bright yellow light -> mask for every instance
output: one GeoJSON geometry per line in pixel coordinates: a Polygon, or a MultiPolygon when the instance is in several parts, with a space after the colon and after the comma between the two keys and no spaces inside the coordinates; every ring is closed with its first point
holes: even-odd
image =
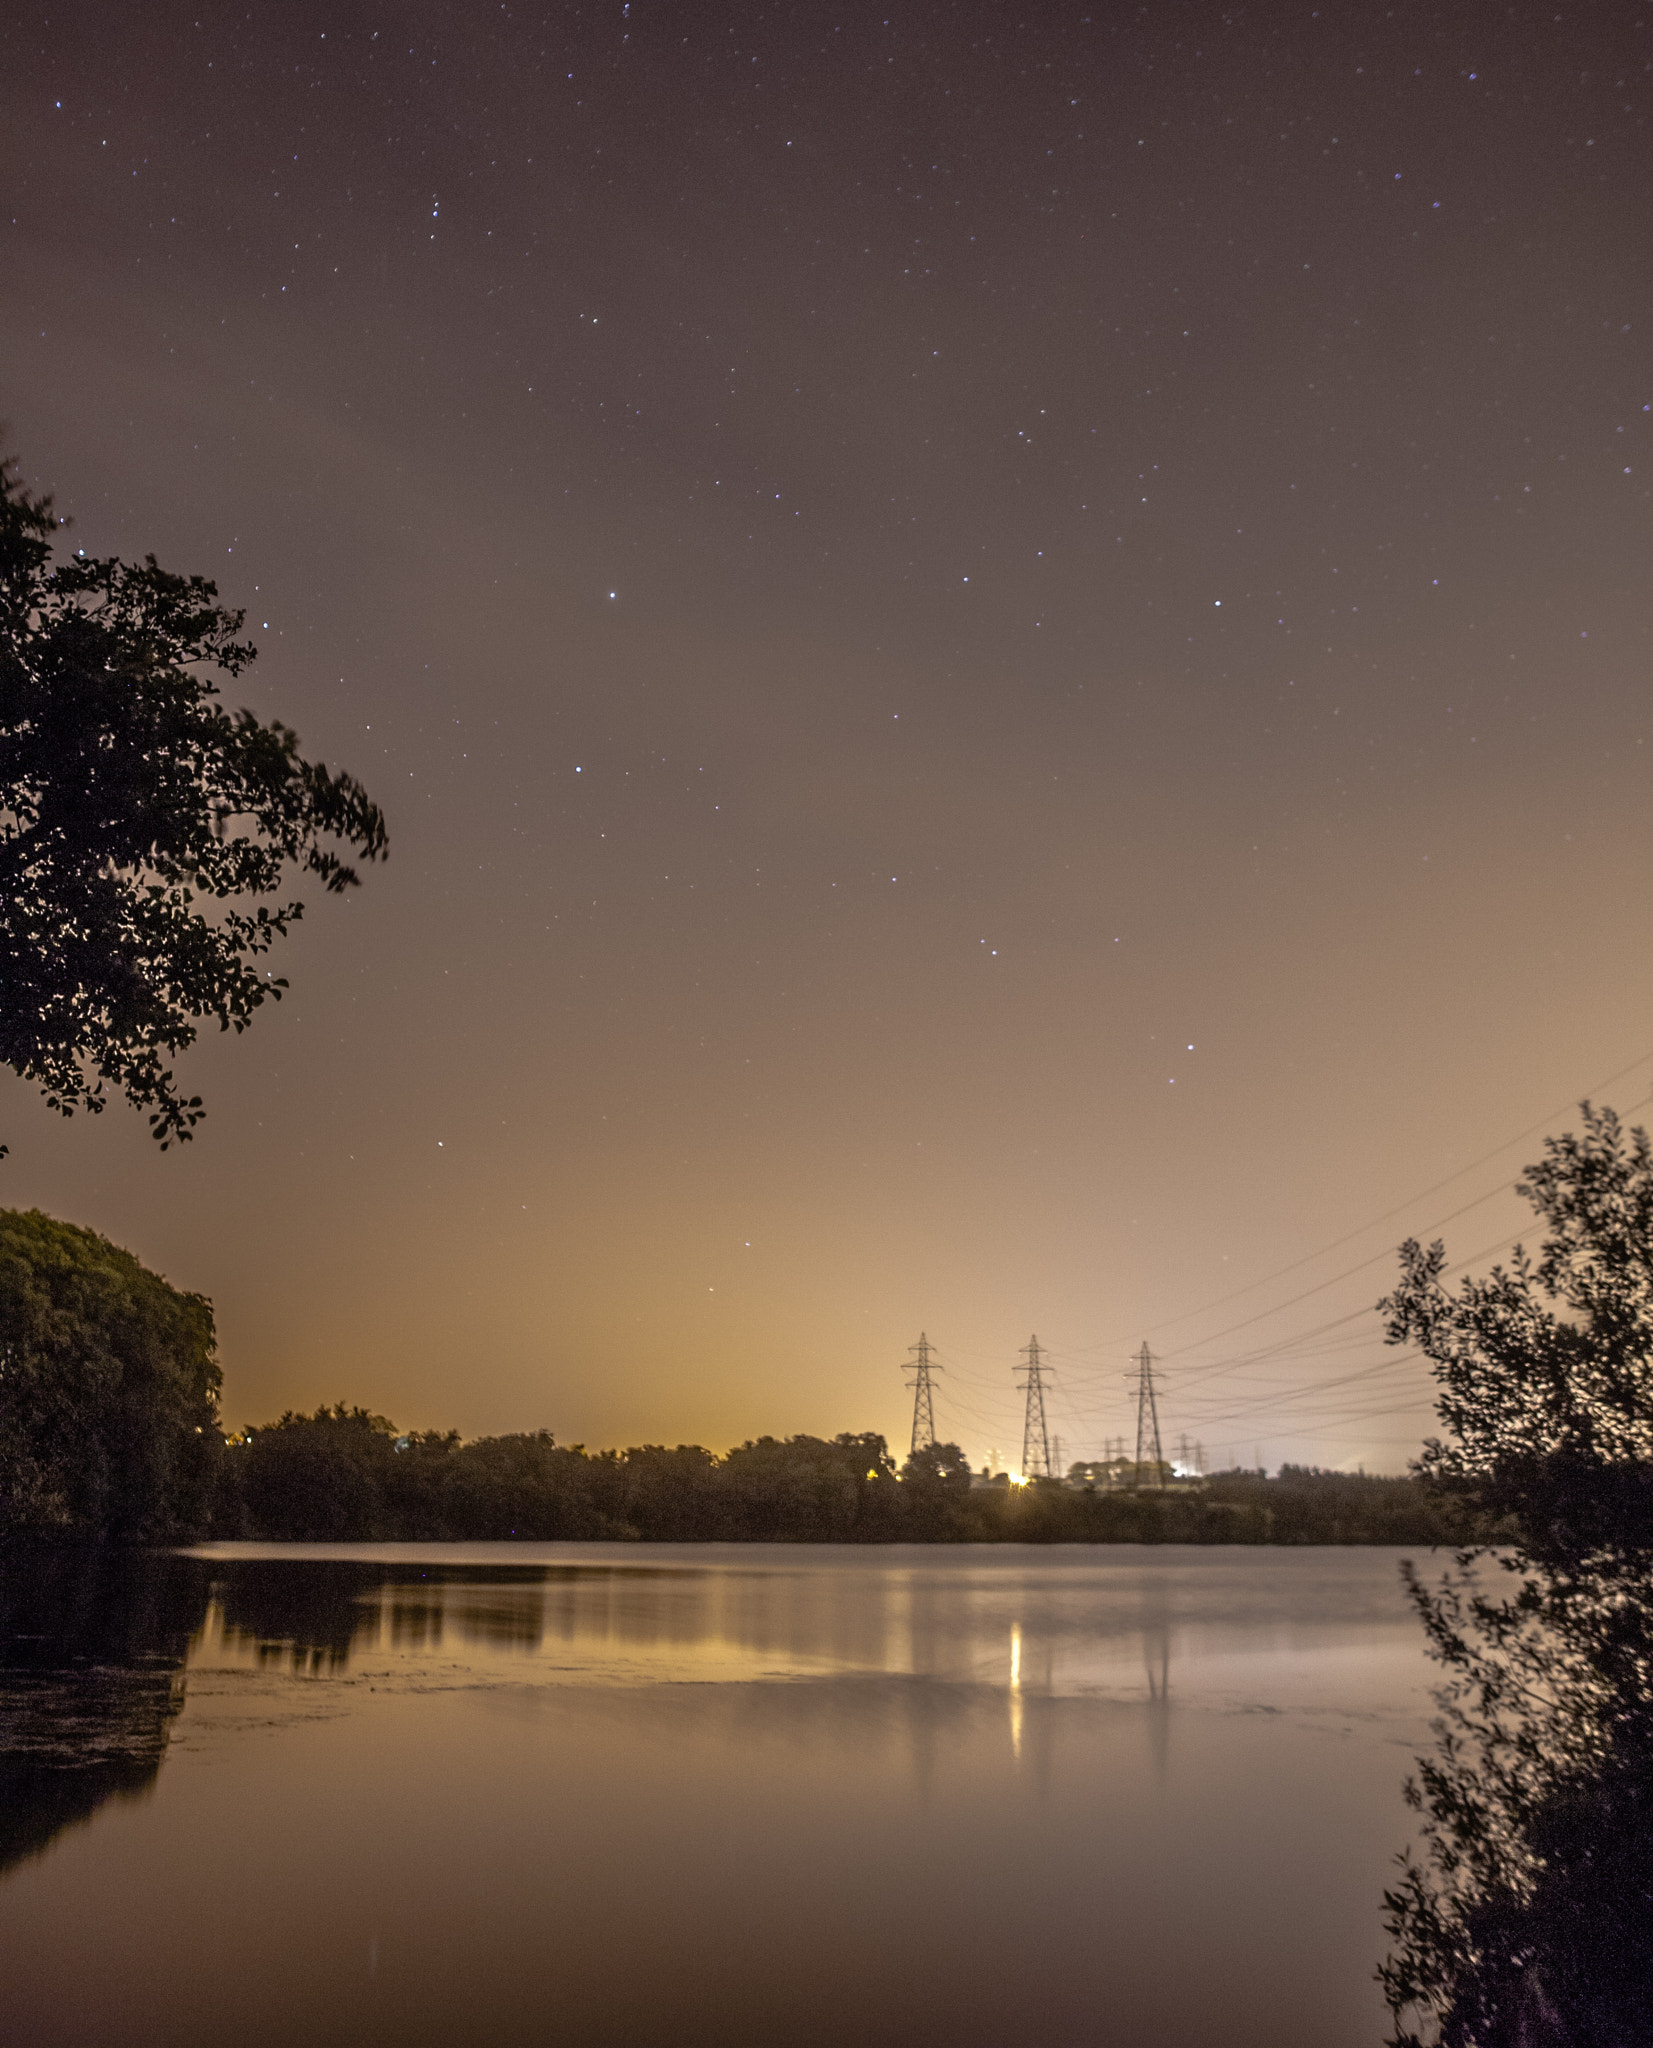
{"type": "Polygon", "coordinates": [[[1024,1475],[1016,1473],[1010,1473],[1008,1476],[1011,1484],[1017,1486],[1025,1486],[1028,1482],[1024,1475]]]}

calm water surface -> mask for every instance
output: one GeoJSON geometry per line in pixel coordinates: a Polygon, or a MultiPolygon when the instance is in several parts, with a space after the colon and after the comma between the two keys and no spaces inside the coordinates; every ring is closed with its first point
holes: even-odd
{"type": "Polygon", "coordinates": [[[40,2048],[290,2048],[514,2048],[514,2044],[1092,2043],[1151,2048],[1376,2048],[1385,2028],[1371,1973],[1382,1946],[1378,1898],[1410,1824],[1398,1790],[1427,1722],[1429,1669],[1397,1584],[1397,1552],[1366,1550],[233,1545],[85,1571],[0,1569],[0,2040],[40,2048]]]}

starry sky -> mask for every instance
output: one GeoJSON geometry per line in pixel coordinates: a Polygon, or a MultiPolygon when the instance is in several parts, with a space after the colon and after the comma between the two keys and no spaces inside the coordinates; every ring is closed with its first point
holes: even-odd
{"type": "Polygon", "coordinates": [[[218,1306],[230,1424],[342,1397],[423,1425],[614,1443],[910,1426],[900,1364],[922,1328],[938,1349],[937,1430],[1019,1464],[1018,1348],[1039,1333],[1064,1464],[1133,1431],[1129,1355],[1154,1345],[1167,1443],[1203,1444],[1207,1462],[1403,1465],[1428,1423],[1429,1380],[1370,1314],[1408,1231],[1489,1256],[1527,1215],[1510,1183],[1585,1092],[1633,1112],[1653,1088],[1649,761],[1653,9],[1643,6],[813,5],[54,4],[13,6],[0,33],[0,413],[26,476],[75,519],[74,544],[213,575],[261,648],[229,698],[297,726],[307,751],[357,772],[389,813],[392,858],[349,901],[319,900],[280,962],[293,991],[240,1041],[209,1033],[179,1068],[210,1109],[192,1145],[161,1157],[129,1110],[62,1123],[8,1075],[2,1198],[94,1226],[218,1306]]]}

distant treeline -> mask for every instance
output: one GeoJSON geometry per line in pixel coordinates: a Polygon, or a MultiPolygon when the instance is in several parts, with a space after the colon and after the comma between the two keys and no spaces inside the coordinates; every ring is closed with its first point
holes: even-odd
{"type": "Polygon", "coordinates": [[[719,1456],[699,1446],[645,1446],[595,1453],[558,1444],[548,1431],[463,1441],[454,1432],[399,1435],[385,1419],[342,1405],[306,1416],[292,1414],[226,1443],[210,1519],[213,1536],[297,1540],[595,1540],[879,1543],[900,1542],[1134,1542],[1423,1545],[1456,1542],[1463,1533],[1448,1502],[1431,1497],[1416,1481],[1285,1468],[1275,1479],[1245,1470],[1215,1475],[1200,1489],[1109,1491],[1052,1483],[981,1485],[954,1444],[917,1454],[898,1470],[881,1435],[761,1438],[719,1456]]]}
{"type": "Polygon", "coordinates": [[[1196,1490],[979,1485],[956,1445],[945,1444],[896,1466],[882,1436],[760,1438],[720,1456],[696,1445],[588,1452],[543,1432],[461,1441],[456,1432],[399,1433],[385,1418],[339,1404],[226,1438],[218,1426],[219,1375],[211,1304],[176,1290],[106,1239],[35,1212],[0,1211],[0,1540],[39,1534],[157,1545],[205,1537],[295,1540],[636,1540],[643,1541],[1364,1543],[1426,1545],[1474,1537],[1450,1502],[1414,1481],[1286,1469],[1273,1480],[1252,1472],[1221,1473],[1196,1490]]]}

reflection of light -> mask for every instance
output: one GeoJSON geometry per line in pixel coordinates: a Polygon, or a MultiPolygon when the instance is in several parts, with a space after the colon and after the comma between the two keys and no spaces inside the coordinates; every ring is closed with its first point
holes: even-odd
{"type": "Polygon", "coordinates": [[[1011,1649],[1009,1707],[1013,1756],[1018,1759],[1021,1754],[1024,1705],[1020,1687],[1021,1637],[1019,1626],[1013,1625],[1011,1633],[1011,1649]]]}
{"type": "Polygon", "coordinates": [[[1011,1655],[1010,1684],[1013,1691],[1020,1688],[1021,1637],[1019,1626],[1013,1626],[1011,1634],[1011,1655]]]}

